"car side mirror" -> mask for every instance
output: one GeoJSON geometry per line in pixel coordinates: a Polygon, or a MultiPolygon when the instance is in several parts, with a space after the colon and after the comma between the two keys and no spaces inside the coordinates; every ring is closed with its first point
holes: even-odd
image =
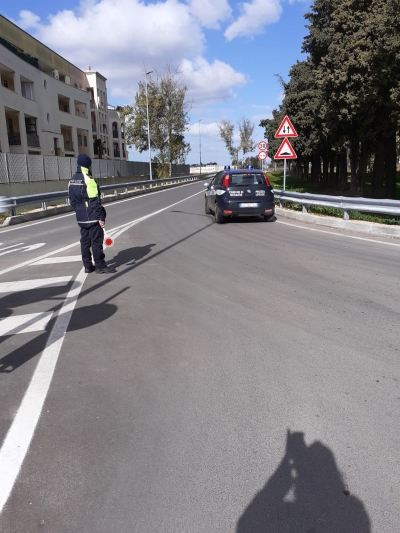
{"type": "Polygon", "coordinates": [[[203,183],[204,187],[208,188],[209,187],[209,183],[204,183],[204,185],[203,183]]]}

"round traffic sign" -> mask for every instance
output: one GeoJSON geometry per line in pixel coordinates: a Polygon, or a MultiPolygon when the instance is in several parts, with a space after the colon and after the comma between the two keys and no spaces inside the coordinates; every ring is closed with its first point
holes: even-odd
{"type": "Polygon", "coordinates": [[[267,152],[263,151],[260,151],[258,155],[258,159],[262,161],[266,160],[268,156],[267,152]]]}
{"type": "Polygon", "coordinates": [[[260,141],[258,144],[258,148],[260,151],[264,151],[268,149],[268,143],[265,141],[260,141]]]}

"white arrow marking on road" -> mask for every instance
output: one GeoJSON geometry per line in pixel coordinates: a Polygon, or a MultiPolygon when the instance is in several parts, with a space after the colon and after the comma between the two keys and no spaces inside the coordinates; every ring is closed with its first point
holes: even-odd
{"type": "Polygon", "coordinates": [[[49,287],[66,286],[72,278],[72,276],[65,276],[63,277],[58,277],[43,279],[37,279],[14,282],[4,282],[0,283],[0,293],[20,292],[22,291],[35,289],[49,287]]]}
{"type": "Polygon", "coordinates": [[[16,247],[24,245],[24,243],[19,243],[17,244],[11,245],[6,247],[2,249],[0,249],[0,255],[4,255],[3,254],[2,252],[9,253],[4,251],[8,250],[14,251],[16,250],[11,250],[12,248],[16,248],[16,247]]]}
{"type": "Polygon", "coordinates": [[[2,320],[0,318],[0,336],[4,336],[25,333],[31,332],[44,331],[54,312],[42,312],[40,313],[27,314],[8,317],[2,320]]]}
{"type": "Polygon", "coordinates": [[[47,243],[38,243],[33,245],[29,245],[23,246],[20,248],[16,248],[14,247],[17,246],[23,245],[25,243],[20,243],[17,245],[14,245],[7,248],[13,248],[15,249],[6,249],[8,250],[1,253],[0,252],[0,256],[10,253],[15,252],[21,252],[21,253],[37,249],[45,245],[47,243]]]}

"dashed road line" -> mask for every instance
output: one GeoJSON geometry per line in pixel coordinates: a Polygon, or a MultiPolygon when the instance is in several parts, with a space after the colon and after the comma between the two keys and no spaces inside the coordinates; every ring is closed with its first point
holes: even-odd
{"type": "Polygon", "coordinates": [[[52,287],[64,286],[68,284],[71,280],[73,276],[64,276],[62,277],[57,277],[41,279],[24,280],[15,282],[4,282],[0,283],[0,293],[5,293],[18,292],[35,289],[41,288],[52,287]]]}
{"type": "Polygon", "coordinates": [[[40,313],[35,313],[12,316],[0,320],[0,336],[4,336],[42,331],[44,331],[54,312],[42,312],[40,313]]]}
{"type": "Polygon", "coordinates": [[[43,260],[36,261],[30,265],[28,266],[45,265],[56,264],[74,262],[82,262],[82,258],[81,255],[76,255],[72,256],[68,256],[50,257],[42,259],[43,260]]]}

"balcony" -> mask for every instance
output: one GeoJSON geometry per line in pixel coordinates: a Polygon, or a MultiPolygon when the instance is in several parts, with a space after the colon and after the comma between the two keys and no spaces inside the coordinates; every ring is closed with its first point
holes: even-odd
{"type": "Polygon", "coordinates": [[[96,109],[96,105],[94,101],[90,101],[90,108],[92,109],[96,109]]]}
{"type": "Polygon", "coordinates": [[[114,130],[113,131],[113,138],[118,138],[118,131],[114,130]]]}
{"type": "Polygon", "coordinates": [[[27,133],[27,143],[29,147],[33,147],[40,148],[40,139],[37,133],[27,133]]]}
{"type": "Polygon", "coordinates": [[[8,135],[9,145],[12,146],[21,145],[21,140],[20,133],[18,132],[14,133],[8,133],[8,135]]]}
{"type": "Polygon", "coordinates": [[[73,146],[73,142],[71,141],[64,140],[64,150],[69,152],[73,152],[74,150],[73,146]]]}
{"type": "Polygon", "coordinates": [[[120,158],[120,151],[115,149],[114,150],[114,157],[119,158],[120,158]]]}

